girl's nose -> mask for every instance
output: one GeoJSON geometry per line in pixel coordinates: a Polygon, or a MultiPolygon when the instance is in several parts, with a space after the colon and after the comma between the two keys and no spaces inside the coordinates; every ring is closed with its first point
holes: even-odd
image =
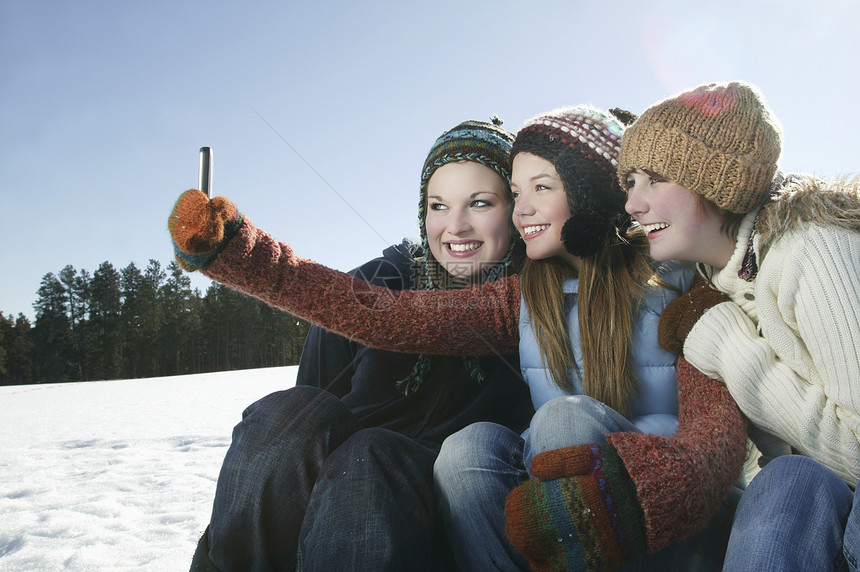
{"type": "Polygon", "coordinates": [[[516,216],[526,216],[534,214],[534,209],[525,195],[521,195],[515,200],[514,205],[513,214],[516,216]]]}
{"type": "Polygon", "coordinates": [[[448,224],[447,231],[449,234],[457,236],[463,235],[472,230],[472,226],[469,217],[468,213],[460,211],[458,212],[453,212],[448,224]]]}
{"type": "Polygon", "coordinates": [[[645,205],[644,201],[641,198],[640,186],[638,182],[628,189],[627,198],[625,205],[625,209],[627,213],[635,217],[638,214],[644,211],[645,205]]]}

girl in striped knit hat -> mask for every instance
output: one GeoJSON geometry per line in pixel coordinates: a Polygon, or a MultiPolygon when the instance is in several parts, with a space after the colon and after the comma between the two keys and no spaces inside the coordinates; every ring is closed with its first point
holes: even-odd
{"type": "MultiPolygon", "coordinates": [[[[306,337],[294,387],[268,395],[248,406],[237,425],[220,471],[209,526],[200,539],[193,560],[192,571],[293,570],[299,561],[327,570],[382,569],[438,570],[451,566],[450,550],[434,502],[433,465],[444,438],[476,421],[489,419],[522,432],[534,412],[518,371],[515,354],[482,356],[437,356],[390,352],[364,346],[312,325],[306,337]]],[[[363,264],[350,274],[393,289],[454,289],[519,272],[525,248],[511,224],[510,168],[508,157],[513,137],[496,118],[493,122],[467,120],[447,130],[432,145],[419,175],[418,226],[421,243],[406,240],[385,249],[381,256],[363,264]]]]}
{"type": "Polygon", "coordinates": [[[661,321],[661,344],[678,352],[703,373],[723,381],[750,422],[750,436],[757,446],[755,468],[765,466],[750,482],[739,505],[726,559],[727,570],[830,570],[849,562],[853,570],[860,556],[860,506],[853,491],[860,480],[860,189],[856,179],[825,182],[807,175],[781,175],[777,164],[781,149],[781,128],[756,87],[740,82],[703,85],[649,107],[623,137],[618,173],[628,188],[627,210],[646,230],[653,258],[696,261],[702,282],[667,308],[661,321]]]}
{"type": "Polygon", "coordinates": [[[435,470],[440,499],[461,568],[484,568],[489,561],[503,568],[613,568],[653,551],[653,565],[673,565],[700,554],[661,548],[700,529],[720,504],[739,472],[744,452],[744,423],[724,387],[683,364],[675,372],[675,356],[657,346],[657,320],[665,305],[690,286],[692,270],[671,264],[655,273],[647,256],[645,239],[624,211],[625,196],[616,178],[617,154],[624,127],[616,116],[585,105],[542,114],[527,123],[513,145],[515,206],[514,221],[526,243],[528,258],[523,274],[463,290],[390,293],[296,256],[291,248],[258,229],[222,196],[210,201],[198,191],[185,192],[168,219],[178,261],[187,270],[202,269],[207,276],[303,318],[367,344],[391,350],[456,355],[518,352],[537,413],[524,436],[494,424],[477,424],[446,442],[435,470]],[[687,454],[708,472],[709,479],[687,479],[692,463],[674,463],[687,454]],[[459,519],[478,506],[485,512],[471,522],[459,519]],[[500,458],[507,464],[489,472],[485,468],[500,458]],[[670,487],[677,493],[673,498],[653,493],[670,487]],[[485,472],[485,481],[467,481],[469,476],[485,472]],[[665,470],[653,471],[655,459],[665,470]]]}

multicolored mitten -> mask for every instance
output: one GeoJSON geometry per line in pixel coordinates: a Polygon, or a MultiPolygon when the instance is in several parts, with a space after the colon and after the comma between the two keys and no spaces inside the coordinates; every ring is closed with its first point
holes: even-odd
{"type": "Polygon", "coordinates": [[[690,291],[670,302],[664,309],[660,317],[658,329],[658,342],[661,347],[674,354],[682,355],[684,343],[689,333],[695,324],[708,309],[720,303],[731,300],[727,295],[713,288],[703,279],[699,276],[693,284],[690,291]]]}
{"type": "Polygon", "coordinates": [[[680,357],[676,369],[679,393],[679,426],[675,434],[669,437],[637,432],[609,433],[605,444],[573,446],[540,454],[533,459],[530,470],[535,477],[509,494],[506,509],[506,531],[511,542],[529,561],[536,570],[583,570],[612,569],[639,555],[655,552],[702,529],[715,512],[741,473],[746,451],[746,421],[723,383],[706,376],[680,357]]]}
{"type": "Polygon", "coordinates": [[[202,191],[192,189],[183,193],[176,202],[168,220],[168,229],[173,240],[175,257],[179,265],[188,272],[207,268],[238,230],[242,223],[243,216],[232,202],[223,197],[216,197],[210,200],[202,191]]]}
{"type": "Polygon", "coordinates": [[[535,477],[511,491],[505,506],[506,534],[513,545],[527,559],[534,570],[611,570],[646,552],[647,546],[644,517],[637,501],[635,487],[614,447],[609,443],[570,447],[542,453],[534,458],[530,470],[535,477]]]}

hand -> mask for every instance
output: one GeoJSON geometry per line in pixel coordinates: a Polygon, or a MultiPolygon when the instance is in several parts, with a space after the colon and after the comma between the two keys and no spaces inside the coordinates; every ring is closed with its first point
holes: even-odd
{"type": "Polygon", "coordinates": [[[694,283],[690,291],[667,304],[660,317],[658,328],[658,341],[660,346],[666,350],[678,355],[683,355],[684,342],[695,324],[707,310],[716,305],[729,300],[727,295],[709,286],[705,280],[699,277],[694,283]]]}
{"type": "Polygon", "coordinates": [[[183,193],[175,204],[168,220],[168,229],[174,244],[175,257],[180,266],[188,272],[208,267],[219,253],[236,233],[241,225],[243,216],[232,202],[223,197],[216,197],[211,200],[199,190],[193,189],[183,193]]]}
{"type": "Polygon", "coordinates": [[[535,478],[519,486],[510,493],[505,506],[506,533],[513,546],[525,556],[534,570],[580,570],[613,569],[646,552],[647,546],[643,513],[638,503],[634,485],[614,447],[609,443],[597,445],[582,445],[542,453],[534,458],[530,469],[535,478]]]}

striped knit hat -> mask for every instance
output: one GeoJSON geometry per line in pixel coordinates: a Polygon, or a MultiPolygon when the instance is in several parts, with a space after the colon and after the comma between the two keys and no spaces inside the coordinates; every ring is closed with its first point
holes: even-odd
{"type": "Polygon", "coordinates": [[[511,161],[520,152],[532,153],[552,163],[564,184],[571,216],[562,229],[562,239],[567,250],[578,257],[592,256],[601,250],[612,235],[623,235],[631,221],[624,209],[625,195],[616,178],[617,158],[625,123],[634,119],[631,113],[618,109],[606,112],[587,105],[580,105],[555,110],[528,120],[517,135],[511,150],[511,161]]]}
{"type": "Polygon", "coordinates": [[[624,135],[619,161],[618,176],[623,181],[635,169],[647,170],[679,184],[703,196],[726,210],[736,213],[745,213],[754,210],[768,194],[781,151],[781,126],[767,106],[763,97],[755,86],[741,82],[703,85],[658,103],[646,110],[624,135]]]}
{"type": "MultiPolygon", "coordinates": [[[[447,273],[434,260],[430,251],[426,229],[427,187],[430,179],[436,170],[445,164],[462,161],[476,162],[490,168],[500,175],[509,187],[511,174],[509,156],[514,135],[501,127],[502,121],[495,115],[490,122],[471,120],[465,121],[443,133],[432,146],[424,163],[420,181],[418,225],[423,248],[428,261],[426,268],[426,279],[433,290],[443,286],[438,282],[446,280],[447,273]]],[[[511,250],[503,261],[502,267],[491,269],[484,279],[497,279],[506,271],[511,261],[511,250]]],[[[511,233],[516,240],[520,238],[512,224],[511,233]]],[[[514,240],[511,247],[513,249],[518,241],[514,240]]]]}
{"type": "MultiPolygon", "coordinates": [[[[431,254],[426,228],[427,190],[429,181],[435,171],[445,164],[462,161],[469,161],[485,165],[500,175],[506,185],[510,185],[510,164],[508,159],[514,135],[501,128],[502,121],[494,116],[491,122],[473,120],[465,121],[445,132],[435,141],[425,160],[421,175],[419,198],[419,227],[423,256],[417,269],[419,275],[415,276],[414,285],[415,289],[446,290],[470,285],[471,281],[452,278],[431,254]]],[[[499,263],[483,272],[481,280],[494,280],[519,271],[524,257],[524,247],[516,230],[511,223],[512,244],[507,253],[499,263]]],[[[405,395],[417,391],[433,367],[434,357],[420,354],[412,371],[407,377],[396,382],[397,388],[405,395]]],[[[462,360],[466,369],[475,381],[482,382],[484,377],[477,356],[464,356],[462,360]]]]}

